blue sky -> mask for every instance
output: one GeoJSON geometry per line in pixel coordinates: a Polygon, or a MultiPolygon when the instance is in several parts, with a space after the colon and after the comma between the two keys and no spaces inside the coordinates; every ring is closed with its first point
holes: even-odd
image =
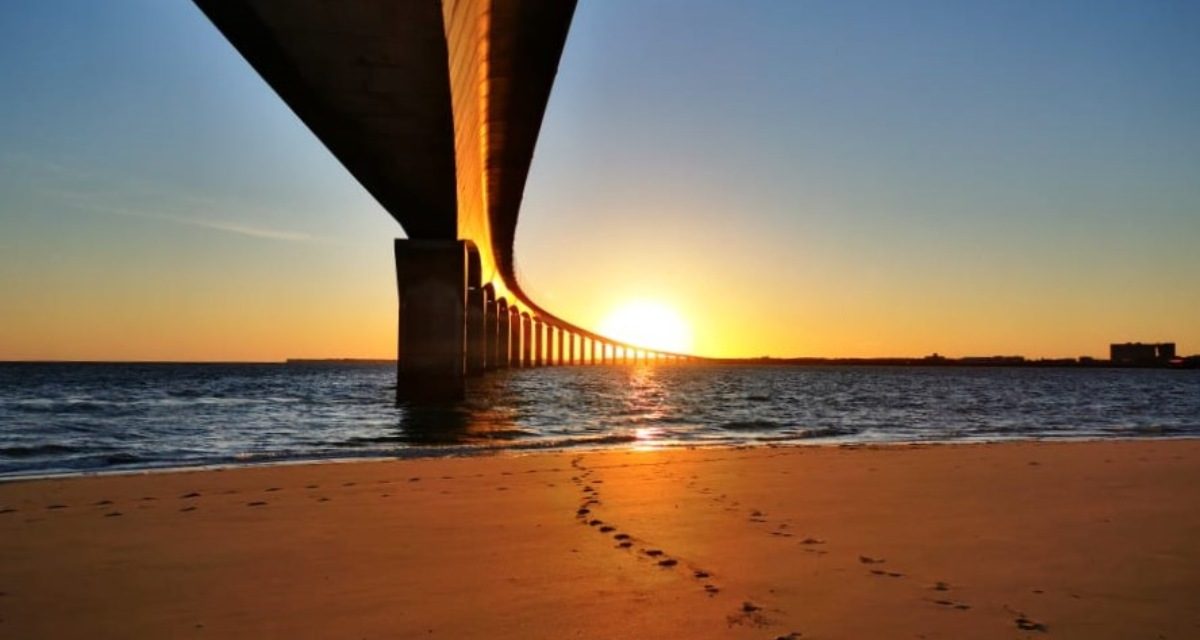
{"type": "MultiPolygon", "coordinates": [[[[516,243],[520,274],[530,290],[568,318],[592,327],[629,297],[662,299],[691,317],[698,351],[730,355],[919,355],[932,351],[956,354],[1102,355],[1110,340],[1177,340],[1185,352],[1200,352],[1200,117],[1200,4],[1183,2],[736,2],[584,0],[579,5],[535,158],[516,243]]],[[[0,357],[255,359],[295,356],[388,356],[394,349],[394,290],[389,238],[402,232],[309,133],[190,3],[124,0],[117,2],[7,2],[0,10],[0,330],[0,357]]]]}

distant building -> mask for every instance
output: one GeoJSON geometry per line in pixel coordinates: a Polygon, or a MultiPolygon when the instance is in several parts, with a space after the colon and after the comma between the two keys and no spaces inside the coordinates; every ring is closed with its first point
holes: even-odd
{"type": "Polygon", "coordinates": [[[1110,358],[1113,364],[1132,365],[1165,365],[1175,358],[1175,343],[1141,343],[1110,344],[1110,358]]]}

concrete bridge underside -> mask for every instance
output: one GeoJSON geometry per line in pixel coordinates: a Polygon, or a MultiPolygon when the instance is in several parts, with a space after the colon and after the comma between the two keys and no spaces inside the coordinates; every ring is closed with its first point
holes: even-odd
{"type": "Polygon", "coordinates": [[[408,400],[437,400],[461,395],[466,376],[495,368],[549,364],[691,361],[689,356],[643,349],[600,336],[554,316],[524,295],[515,276],[513,245],[520,205],[542,119],[575,7],[575,0],[291,0],[194,0],[203,12],[344,166],[402,226],[408,238],[396,240],[399,311],[398,396],[408,400]]]}

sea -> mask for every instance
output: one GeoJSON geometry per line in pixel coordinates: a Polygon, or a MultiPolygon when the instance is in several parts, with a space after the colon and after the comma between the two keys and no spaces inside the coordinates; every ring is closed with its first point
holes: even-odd
{"type": "Polygon", "coordinates": [[[437,407],[396,407],[396,379],[394,365],[345,363],[218,364],[0,363],[0,478],[222,465],[243,465],[300,461],[476,455],[496,452],[588,448],[641,448],[728,445],[753,446],[862,443],[961,442],[1034,439],[1178,438],[1200,436],[1200,370],[1073,368],[665,365],[552,367],[494,372],[472,381],[465,402],[437,407]]]}

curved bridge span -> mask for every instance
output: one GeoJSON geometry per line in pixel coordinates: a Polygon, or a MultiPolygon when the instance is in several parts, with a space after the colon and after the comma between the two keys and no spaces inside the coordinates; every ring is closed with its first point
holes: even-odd
{"type": "Polygon", "coordinates": [[[466,377],[500,367],[638,362],[680,363],[696,360],[693,356],[647,349],[598,335],[554,315],[529,298],[515,277],[513,246],[519,210],[537,137],[575,7],[575,0],[292,0],[194,0],[201,10],[344,166],[401,225],[408,238],[395,240],[399,302],[398,397],[403,400],[435,400],[462,395],[466,377]]]}

